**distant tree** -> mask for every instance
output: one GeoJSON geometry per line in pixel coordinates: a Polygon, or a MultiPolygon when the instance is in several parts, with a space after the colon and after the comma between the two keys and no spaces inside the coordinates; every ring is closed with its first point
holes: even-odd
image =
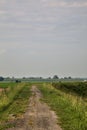
{"type": "Polygon", "coordinates": [[[72,79],[72,77],[70,76],[68,77],[64,77],[64,79],[72,79]]]}
{"type": "Polygon", "coordinates": [[[1,81],[5,80],[4,79],[1,75],[0,80],[1,81]]]}
{"type": "Polygon", "coordinates": [[[64,79],[67,79],[67,77],[64,77],[64,79]]]}
{"type": "Polygon", "coordinates": [[[40,77],[40,79],[43,79],[43,77],[40,77]]]}
{"type": "Polygon", "coordinates": [[[72,79],[71,75],[70,77],[69,75],[68,79],[72,79]]]}
{"type": "Polygon", "coordinates": [[[21,78],[24,79],[26,79],[26,77],[21,78]]]}
{"type": "Polygon", "coordinates": [[[48,79],[51,79],[51,77],[48,77],[48,79]]]}
{"type": "Polygon", "coordinates": [[[59,79],[59,78],[56,74],[55,76],[54,74],[53,79],[59,79]]]}

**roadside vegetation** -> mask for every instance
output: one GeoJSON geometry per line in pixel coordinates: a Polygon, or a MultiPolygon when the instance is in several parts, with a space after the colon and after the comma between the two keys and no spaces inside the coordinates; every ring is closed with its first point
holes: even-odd
{"type": "Polygon", "coordinates": [[[17,120],[22,118],[23,114],[26,110],[29,100],[29,98],[31,95],[30,89],[31,87],[29,86],[32,86],[28,83],[0,83],[0,130],[3,130],[7,128],[15,126],[17,120]]]}
{"type": "Polygon", "coordinates": [[[70,92],[74,94],[78,95],[84,98],[86,98],[87,96],[87,82],[61,82],[55,83],[55,82],[51,84],[57,89],[59,89],[65,92],[70,93],[70,92]]]}
{"type": "MultiPolygon", "coordinates": [[[[41,100],[47,103],[51,108],[51,109],[55,111],[58,116],[58,122],[62,128],[64,130],[87,130],[87,83],[79,82],[60,82],[48,83],[42,82],[44,83],[39,82],[41,83],[34,83],[41,91],[43,95],[43,97],[41,100]]],[[[30,90],[33,83],[16,83],[12,82],[14,83],[0,83],[0,130],[6,130],[6,129],[11,127],[16,126],[17,122],[18,122],[23,119],[23,114],[25,113],[28,106],[29,100],[29,96],[30,98],[31,94],[30,90]]]]}
{"type": "MultiPolygon", "coordinates": [[[[79,93],[79,87],[78,88],[78,90],[76,87],[76,89],[76,91],[72,90],[75,84],[75,88],[76,86],[77,88],[78,84],[80,83],[66,83],[67,85],[64,85],[64,83],[63,83],[62,87],[57,85],[59,85],[59,83],[51,83],[53,84],[49,83],[49,84],[44,83],[43,85],[39,85],[39,88],[43,94],[43,98],[42,100],[47,103],[48,103],[52,110],[54,110],[58,116],[58,123],[62,126],[63,130],[87,130],[87,105],[86,98],[87,100],[86,94],[85,94],[84,93],[83,89],[82,88],[82,92],[81,94],[81,89],[79,93]],[[68,86],[68,91],[65,87],[63,88],[63,85],[65,86],[68,86]],[[83,96],[85,95],[85,96],[85,100],[84,100],[83,96]],[[72,85],[71,89],[70,86],[70,85],[72,85]]],[[[81,82],[80,85],[79,85],[81,87],[86,86],[82,84],[82,86],[81,86],[81,82]]],[[[85,92],[86,90],[87,88],[85,88],[85,92]]]]}

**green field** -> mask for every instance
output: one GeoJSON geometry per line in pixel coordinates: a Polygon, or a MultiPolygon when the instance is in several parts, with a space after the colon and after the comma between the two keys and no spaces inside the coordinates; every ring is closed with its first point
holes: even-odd
{"type": "Polygon", "coordinates": [[[46,102],[51,108],[51,109],[55,111],[58,116],[58,122],[64,130],[87,130],[87,89],[87,84],[82,82],[66,82],[60,83],[62,82],[55,83],[57,82],[49,83],[42,82],[32,83],[25,82],[19,83],[12,83],[8,82],[10,83],[0,83],[0,130],[4,130],[10,127],[16,126],[15,125],[16,120],[20,120],[25,112],[27,108],[29,100],[29,98],[31,95],[31,90],[30,92],[31,87],[33,84],[37,86],[41,91],[43,95],[43,98],[40,100],[46,102]]]}

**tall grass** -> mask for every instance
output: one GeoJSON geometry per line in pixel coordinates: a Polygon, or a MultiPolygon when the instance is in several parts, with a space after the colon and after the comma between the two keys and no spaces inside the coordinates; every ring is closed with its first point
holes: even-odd
{"type": "Polygon", "coordinates": [[[8,106],[13,102],[14,98],[17,94],[18,92],[19,94],[19,90],[20,92],[23,87],[23,84],[19,85],[21,84],[14,84],[10,83],[12,84],[8,84],[8,87],[7,84],[5,88],[3,85],[4,91],[1,93],[0,98],[0,113],[6,109],[7,109],[8,106]]]}
{"type": "Polygon", "coordinates": [[[71,92],[83,97],[83,98],[87,97],[87,82],[57,82],[59,83],[54,82],[54,83],[51,84],[56,88],[68,93],[71,92]]]}
{"type": "MultiPolygon", "coordinates": [[[[3,104],[2,108],[1,106],[0,117],[0,130],[5,130],[7,128],[15,126],[17,122],[17,120],[22,118],[23,117],[23,113],[26,111],[29,100],[30,95],[31,97],[31,93],[30,91],[31,85],[28,83],[18,83],[20,84],[15,84],[15,85],[9,92],[9,93],[8,97],[5,98],[8,98],[7,102],[3,104]]],[[[3,97],[2,99],[4,100],[3,97]]]]}
{"type": "Polygon", "coordinates": [[[62,126],[63,130],[87,130],[87,107],[83,100],[81,100],[83,99],[77,96],[73,96],[72,94],[65,93],[59,90],[57,90],[51,86],[51,83],[50,85],[44,84],[43,86],[39,86],[39,88],[43,94],[43,100],[49,104],[54,111],[55,109],[57,116],[58,114],[59,119],[58,120],[60,121],[58,121],[61,126],[62,126]]]}

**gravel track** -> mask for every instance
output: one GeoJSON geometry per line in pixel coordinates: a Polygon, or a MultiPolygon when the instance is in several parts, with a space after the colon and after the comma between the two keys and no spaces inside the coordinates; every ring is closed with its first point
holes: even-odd
{"type": "Polygon", "coordinates": [[[40,100],[42,96],[41,92],[40,92],[36,86],[32,86],[31,92],[32,90],[32,95],[29,101],[29,105],[27,110],[23,117],[23,119],[21,119],[16,123],[16,127],[15,128],[11,128],[7,130],[62,130],[58,124],[57,123],[57,117],[54,111],[50,110],[49,106],[45,103],[41,102],[40,100]]]}

